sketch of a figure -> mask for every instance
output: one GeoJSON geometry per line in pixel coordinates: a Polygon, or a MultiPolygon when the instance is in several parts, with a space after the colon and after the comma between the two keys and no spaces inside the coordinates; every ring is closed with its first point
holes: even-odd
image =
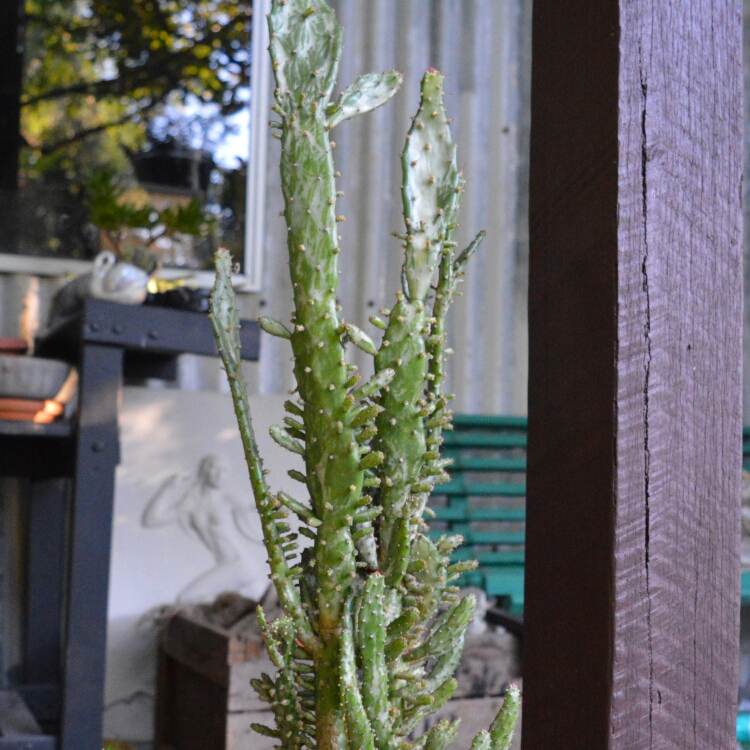
{"type": "Polygon", "coordinates": [[[219,593],[226,591],[241,591],[251,586],[257,588],[258,571],[265,557],[259,520],[252,499],[241,502],[222,489],[222,478],[226,470],[217,456],[210,454],[200,459],[196,473],[186,486],[178,481],[178,475],[174,474],[167,478],[149,501],[142,515],[141,523],[144,528],[153,528],[176,522],[188,534],[198,539],[214,555],[214,566],[194,580],[177,595],[177,603],[187,603],[211,600],[219,593]]]}

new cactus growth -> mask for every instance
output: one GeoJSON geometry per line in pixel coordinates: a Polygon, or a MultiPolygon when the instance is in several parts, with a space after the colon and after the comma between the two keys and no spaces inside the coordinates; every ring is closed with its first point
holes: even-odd
{"type": "MultiPolygon", "coordinates": [[[[323,750],[442,750],[456,738],[457,722],[439,722],[417,740],[408,739],[424,718],[439,709],[456,690],[455,673],[475,604],[472,596],[459,597],[453,582],[470,564],[450,564],[450,553],[462,542],[458,536],[429,540],[423,519],[430,490],[447,479],[448,460],[440,458],[441,432],[451,426],[450,395],[444,392],[445,319],[456,285],[483,234],[457,255],[453,238],[464,185],[443,104],[443,77],[432,69],[422,79],[420,106],[409,131],[403,155],[404,259],[401,289],[392,308],[374,321],[384,333],[380,347],[358,327],[344,322],[337,305],[338,252],[335,175],[329,133],[341,121],[385,104],[401,86],[401,75],[393,71],[363,76],[332,102],[343,33],[331,9],[322,0],[273,0],[269,17],[270,49],[276,82],[274,111],[282,147],[281,170],[294,305],[291,327],[265,317],[260,322],[265,332],[291,341],[299,399],[287,402],[288,417],[270,432],[276,443],[304,457],[305,473],[290,471],[309,491],[309,506],[269,489],[254,438],[239,356],[239,321],[232,290],[229,254],[219,250],[212,306],[213,326],[231,389],[274,582],[285,615],[271,624],[259,614],[267,646],[278,672],[253,683],[260,696],[272,706],[277,726],[253,728],[278,739],[283,750],[305,747],[323,750]],[[347,345],[355,346],[374,357],[374,376],[364,384],[347,358],[347,345]],[[291,512],[300,519],[300,533],[312,542],[304,547],[285,520],[291,512]]],[[[475,737],[472,750],[507,750],[520,703],[517,689],[511,687],[493,727],[475,737]]]]}

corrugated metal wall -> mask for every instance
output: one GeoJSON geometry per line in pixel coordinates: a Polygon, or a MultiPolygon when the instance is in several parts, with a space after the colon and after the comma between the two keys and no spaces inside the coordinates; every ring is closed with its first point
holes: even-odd
{"type": "MultiPolygon", "coordinates": [[[[477,258],[472,263],[462,297],[453,308],[450,334],[455,356],[451,359],[449,377],[457,411],[487,413],[526,413],[527,342],[526,315],[528,247],[526,221],[530,0],[334,0],[334,5],[345,31],[345,46],[339,77],[342,88],[367,71],[396,68],[406,75],[403,89],[385,108],[339,125],[333,133],[336,163],[342,174],[338,184],[345,193],[338,207],[347,220],[342,226],[341,302],[346,319],[376,333],[366,319],[380,308],[391,306],[399,283],[402,249],[390,231],[403,229],[400,206],[400,155],[411,117],[418,105],[420,78],[427,67],[436,67],[446,75],[446,104],[468,184],[461,217],[460,240],[464,245],[483,227],[489,234],[477,258]]],[[[267,313],[284,320],[289,319],[291,292],[288,276],[278,168],[279,144],[269,137],[263,299],[267,313]]],[[[264,337],[259,376],[260,392],[275,393],[293,387],[288,343],[264,337]]],[[[367,370],[366,355],[360,355],[362,370],[367,370]]]]}
{"type": "MultiPolygon", "coordinates": [[[[420,78],[427,67],[439,68],[446,76],[446,103],[467,185],[458,238],[464,245],[483,227],[488,237],[470,267],[463,293],[453,307],[449,339],[456,353],[449,361],[449,379],[457,411],[483,413],[526,413],[527,344],[526,313],[528,249],[527,221],[528,111],[531,0],[333,0],[346,35],[339,80],[343,88],[362,73],[394,67],[405,74],[404,88],[389,104],[375,112],[341,124],[333,133],[336,163],[342,174],[339,187],[346,192],[338,207],[342,215],[341,301],[346,319],[377,335],[367,319],[381,307],[391,306],[399,283],[402,249],[390,232],[403,229],[400,193],[400,156],[409,122],[418,105],[420,78]]],[[[288,321],[291,307],[291,289],[288,277],[285,224],[279,216],[282,203],[278,171],[279,143],[269,136],[264,237],[264,280],[262,294],[242,295],[243,316],[252,318],[264,313],[288,321]]],[[[38,305],[39,324],[45,326],[50,297],[62,280],[10,274],[0,275],[0,334],[17,336],[25,297],[38,305]]],[[[288,343],[263,335],[261,363],[246,366],[252,392],[279,393],[294,387],[288,343]]],[[[180,361],[180,386],[190,390],[226,390],[216,361],[186,355],[180,361]]],[[[369,358],[354,349],[352,354],[366,373],[369,358]]]]}

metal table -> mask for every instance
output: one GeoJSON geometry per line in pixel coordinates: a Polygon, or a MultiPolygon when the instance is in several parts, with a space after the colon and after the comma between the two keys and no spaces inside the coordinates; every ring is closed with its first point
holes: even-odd
{"type": "MultiPolygon", "coordinates": [[[[26,422],[0,421],[0,476],[25,477],[29,488],[26,494],[26,601],[22,684],[12,693],[0,693],[0,750],[101,750],[108,587],[115,472],[119,460],[118,407],[123,377],[176,379],[178,354],[218,355],[207,315],[153,307],[134,307],[90,299],[82,313],[37,342],[36,355],[67,360],[77,366],[79,373],[79,402],[74,422],[43,425],[26,422]],[[21,728],[30,726],[24,703],[45,733],[21,728]]],[[[258,360],[261,331],[255,321],[242,321],[242,359],[258,360]]]]}

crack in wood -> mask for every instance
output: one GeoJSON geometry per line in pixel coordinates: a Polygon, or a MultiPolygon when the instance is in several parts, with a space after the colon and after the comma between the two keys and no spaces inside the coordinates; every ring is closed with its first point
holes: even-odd
{"type": "Polygon", "coordinates": [[[654,667],[653,660],[652,617],[652,603],[650,582],[650,474],[649,419],[649,391],[652,354],[650,296],[648,272],[648,259],[649,255],[648,232],[647,164],[648,160],[646,116],[648,87],[643,64],[642,47],[639,43],[639,69],[641,93],[641,190],[643,225],[643,253],[641,269],[642,279],[642,287],[645,297],[644,337],[645,341],[643,398],[644,459],[644,527],[645,581],[647,600],[647,630],[649,673],[649,746],[653,746],[654,667]]]}

